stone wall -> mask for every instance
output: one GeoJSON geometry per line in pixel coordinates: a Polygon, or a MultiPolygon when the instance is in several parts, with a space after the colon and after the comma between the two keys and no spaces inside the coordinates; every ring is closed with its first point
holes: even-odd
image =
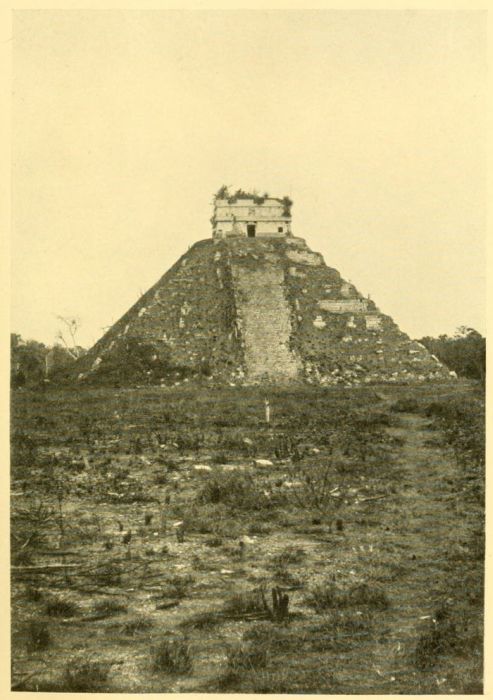
{"type": "Polygon", "coordinates": [[[223,199],[216,199],[214,204],[213,231],[214,238],[222,238],[232,236],[247,236],[247,224],[255,224],[256,228],[255,237],[284,237],[290,234],[290,215],[286,215],[284,205],[280,200],[273,198],[267,198],[261,203],[255,203],[254,198],[248,199],[242,198],[234,202],[223,199]]]}
{"type": "Polygon", "coordinates": [[[367,311],[368,305],[367,300],[363,299],[323,299],[318,301],[318,306],[324,310],[333,313],[359,313],[367,311]]]}

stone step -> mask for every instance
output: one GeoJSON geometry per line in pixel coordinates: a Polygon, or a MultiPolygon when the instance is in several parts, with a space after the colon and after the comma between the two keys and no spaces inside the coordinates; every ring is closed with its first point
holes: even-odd
{"type": "Polygon", "coordinates": [[[300,368],[299,360],[289,347],[292,328],[290,307],[284,293],[284,273],[281,266],[269,265],[262,265],[257,268],[245,265],[237,260],[231,263],[231,267],[238,322],[244,344],[244,355],[247,377],[252,378],[268,377],[273,378],[292,378],[298,375],[300,368]]]}

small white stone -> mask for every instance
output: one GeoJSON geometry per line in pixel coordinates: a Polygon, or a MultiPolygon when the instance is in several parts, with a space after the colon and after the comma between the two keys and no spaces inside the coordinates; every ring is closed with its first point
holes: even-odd
{"type": "Polygon", "coordinates": [[[273,466],[273,464],[270,460],[264,459],[257,459],[255,460],[254,461],[254,465],[260,467],[268,467],[273,466]]]}

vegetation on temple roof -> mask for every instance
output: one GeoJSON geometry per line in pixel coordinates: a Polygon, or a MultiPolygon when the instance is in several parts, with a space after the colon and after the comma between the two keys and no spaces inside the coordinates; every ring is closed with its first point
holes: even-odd
{"type": "Polygon", "coordinates": [[[263,195],[259,195],[257,191],[249,192],[239,189],[233,193],[230,193],[228,186],[224,185],[223,184],[214,196],[214,201],[221,199],[225,199],[229,204],[233,204],[240,200],[247,200],[252,199],[256,205],[262,205],[267,199],[271,199],[277,201],[283,205],[283,216],[290,216],[291,211],[291,207],[293,203],[291,199],[286,196],[282,198],[270,197],[269,192],[264,192],[263,195]]]}

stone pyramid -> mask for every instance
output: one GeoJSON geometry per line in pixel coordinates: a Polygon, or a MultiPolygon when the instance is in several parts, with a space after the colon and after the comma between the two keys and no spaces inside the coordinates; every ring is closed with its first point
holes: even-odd
{"type": "Polygon", "coordinates": [[[312,252],[303,239],[283,234],[260,237],[241,235],[236,222],[235,235],[218,235],[196,243],[175,264],[75,365],[75,375],[80,382],[115,382],[119,384],[163,383],[170,384],[200,379],[221,383],[244,384],[266,381],[281,382],[303,381],[322,384],[363,385],[368,383],[409,382],[449,378],[449,371],[420,344],[403,333],[389,316],[382,314],[373,301],[364,297],[334,269],[328,267],[319,253],[312,252]]]}

